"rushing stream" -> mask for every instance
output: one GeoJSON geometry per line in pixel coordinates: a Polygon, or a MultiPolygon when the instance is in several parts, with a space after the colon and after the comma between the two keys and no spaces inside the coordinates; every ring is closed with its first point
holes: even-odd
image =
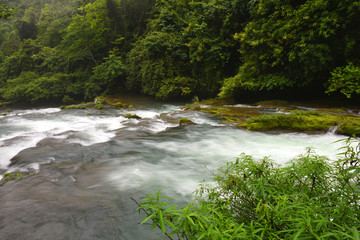
{"type": "Polygon", "coordinates": [[[305,147],[313,147],[317,153],[335,159],[340,145],[333,142],[344,137],[332,134],[312,135],[294,133],[278,134],[269,134],[245,131],[221,124],[219,119],[196,112],[180,110],[180,104],[168,104],[152,102],[147,99],[138,99],[133,109],[120,110],[113,108],[106,108],[102,110],[62,110],[55,108],[24,110],[12,110],[5,116],[0,116],[0,175],[14,171],[28,171],[36,173],[21,180],[12,181],[0,187],[0,239],[35,240],[54,240],[125,239],[129,240],[164,239],[157,230],[151,231],[149,225],[139,225],[143,216],[136,211],[137,205],[129,198],[141,199],[146,193],[154,193],[161,189],[163,194],[176,198],[181,203],[191,199],[191,194],[201,180],[211,180],[212,171],[243,152],[259,158],[269,156],[281,163],[305,152],[305,147]],[[176,122],[182,117],[187,117],[197,125],[181,126],[176,122]],[[121,115],[128,113],[140,115],[142,119],[127,119],[121,115]]]}

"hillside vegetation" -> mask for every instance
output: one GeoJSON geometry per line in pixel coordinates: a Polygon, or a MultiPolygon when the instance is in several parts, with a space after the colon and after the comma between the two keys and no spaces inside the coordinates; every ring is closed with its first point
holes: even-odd
{"type": "Polygon", "coordinates": [[[0,63],[0,89],[1,99],[14,102],[40,103],[51,101],[69,103],[93,98],[98,95],[122,91],[140,92],[162,99],[197,96],[204,97],[240,98],[253,95],[274,94],[303,96],[341,93],[348,98],[360,94],[360,16],[360,3],[352,0],[331,0],[285,1],[263,0],[114,0],[3,0],[4,5],[0,9],[0,63]],[[12,9],[12,17],[8,7],[12,9]]]}

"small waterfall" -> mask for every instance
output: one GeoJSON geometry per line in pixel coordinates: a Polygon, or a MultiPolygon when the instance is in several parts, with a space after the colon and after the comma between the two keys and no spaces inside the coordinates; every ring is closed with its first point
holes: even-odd
{"type": "Polygon", "coordinates": [[[335,134],[338,128],[338,126],[333,126],[329,128],[327,133],[333,135],[335,134]]]}

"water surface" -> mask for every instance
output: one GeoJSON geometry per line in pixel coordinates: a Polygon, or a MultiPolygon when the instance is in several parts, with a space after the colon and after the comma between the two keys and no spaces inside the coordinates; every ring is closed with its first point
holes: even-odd
{"type": "Polygon", "coordinates": [[[52,108],[10,111],[6,116],[0,116],[0,173],[15,171],[28,171],[36,173],[21,180],[10,182],[0,188],[0,239],[65,239],[69,240],[90,239],[165,239],[156,231],[149,230],[150,225],[138,225],[143,216],[136,211],[137,206],[130,198],[141,200],[146,193],[154,193],[161,189],[164,194],[176,198],[180,204],[191,199],[191,194],[201,180],[210,180],[215,169],[244,152],[259,158],[267,156],[282,164],[290,159],[305,152],[306,147],[313,147],[317,153],[335,159],[340,145],[333,142],[344,137],[332,134],[312,135],[298,133],[268,134],[241,130],[220,123],[220,120],[198,112],[182,111],[181,104],[170,104],[154,102],[147,99],[137,99],[135,108],[123,110],[108,108],[101,110],[72,110],[62,111],[57,108],[52,108]],[[179,126],[178,121],[182,116],[192,120],[197,125],[179,126]],[[128,119],[122,116],[127,113],[138,114],[142,120],[128,119]]]}

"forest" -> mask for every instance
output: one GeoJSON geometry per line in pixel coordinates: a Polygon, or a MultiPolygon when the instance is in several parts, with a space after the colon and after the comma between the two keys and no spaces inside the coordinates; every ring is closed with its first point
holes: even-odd
{"type": "Polygon", "coordinates": [[[0,10],[0,92],[2,101],[37,104],[53,102],[64,104],[93,99],[100,94],[113,94],[121,91],[140,93],[153,96],[159,99],[190,98],[197,96],[203,98],[214,97],[238,99],[245,99],[250,96],[303,97],[335,96],[345,98],[357,98],[360,92],[360,2],[351,0],[288,0],[284,1],[268,0],[63,0],[3,0],[0,10]]]}

